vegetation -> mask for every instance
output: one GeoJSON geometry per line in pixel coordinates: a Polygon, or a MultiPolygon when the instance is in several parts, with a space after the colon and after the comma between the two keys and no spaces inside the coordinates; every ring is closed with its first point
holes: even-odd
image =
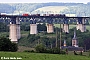
{"type": "MultiPolygon", "coordinates": [[[[30,35],[28,32],[27,36],[23,36],[19,41],[19,45],[21,46],[34,47],[38,44],[44,44],[46,48],[51,48],[51,45],[54,49],[55,47],[56,42],[55,44],[56,40],[56,33],[55,32],[56,32],[56,28],[55,27],[55,31],[54,33],[49,34],[45,32],[42,33],[42,32],[35,35],[30,35]],[[33,39],[33,37],[34,37],[34,38],[33,39]]],[[[86,47],[86,49],[90,49],[89,45],[90,43],[84,43],[87,42],[90,40],[89,37],[90,33],[88,29],[85,33],[84,31],[83,33],[78,30],[77,29],[76,33],[79,44],[80,47],[86,47]]],[[[67,44],[67,46],[71,46],[71,41],[73,37],[74,31],[75,28],[73,28],[69,30],[70,32],[71,33],[67,34],[63,32],[62,33],[62,47],[63,45],[63,41],[66,40],[67,44]]],[[[60,34],[59,32],[60,30],[61,29],[57,28],[58,32],[57,33],[57,38],[58,44],[57,42],[59,48],[59,44],[60,36],[59,38],[60,34]]]]}
{"type": "MultiPolygon", "coordinates": [[[[46,33],[46,25],[44,24],[38,24],[38,27],[37,28],[40,33],[39,33],[35,35],[30,35],[29,30],[30,32],[30,28],[28,27],[30,27],[28,22],[24,23],[22,21],[21,26],[21,32],[22,36],[20,40],[19,39],[19,44],[17,45],[29,47],[34,47],[34,49],[37,44],[41,44],[41,43],[45,45],[47,49],[48,48],[51,48],[51,44],[54,49],[56,42],[55,44],[56,40],[56,29],[59,31],[57,33],[58,37],[57,35],[58,40],[57,38],[58,42],[58,44],[57,42],[59,48],[59,42],[60,38],[59,35],[60,37],[59,30],[60,32],[59,25],[60,24],[55,24],[56,28],[54,28],[55,32],[50,34],[46,33]]],[[[89,43],[90,45],[89,40],[90,40],[89,36],[90,34],[89,29],[90,31],[89,25],[85,26],[89,28],[87,28],[88,30],[87,31],[82,33],[78,30],[79,31],[76,31],[77,38],[79,42],[79,46],[81,47],[85,47],[86,49],[90,49],[89,43]]],[[[70,25],[70,28],[73,28],[69,30],[71,32],[68,34],[62,32],[62,46],[63,44],[64,39],[66,39],[67,45],[67,46],[71,46],[71,41],[73,37],[73,33],[75,28],[72,27],[75,27],[75,25],[70,25]]],[[[0,36],[9,37],[9,32],[8,34],[9,28],[7,25],[8,24],[0,23],[3,25],[0,25],[0,36]]]]}
{"type": "Polygon", "coordinates": [[[48,54],[42,53],[44,54],[38,53],[33,53],[19,52],[0,52],[0,58],[3,57],[13,57],[18,58],[16,57],[21,58],[23,58],[20,60],[61,60],[59,59],[64,60],[90,60],[90,57],[85,56],[81,56],[77,55],[79,56],[75,55],[67,55],[53,54],[48,54]]]}
{"type": "Polygon", "coordinates": [[[8,4],[3,4],[2,3],[0,4],[0,11],[1,13],[18,13],[21,14],[21,13],[32,13],[35,12],[35,13],[40,13],[41,14],[41,13],[47,13],[48,12],[49,13],[55,12],[56,14],[58,12],[62,14],[76,14],[76,16],[90,16],[90,11],[89,10],[90,10],[90,7],[89,7],[90,6],[90,2],[86,4],[83,4],[83,3],[23,3],[22,5],[21,3],[17,3],[16,5],[14,2],[13,4],[8,3],[8,4]],[[48,8],[48,10],[46,9],[46,11],[44,11],[45,9],[44,10],[43,9],[42,10],[39,8],[48,7],[49,6],[52,6],[51,8],[48,8]],[[52,7],[54,7],[57,6],[57,8],[54,9],[54,8],[53,9],[54,11],[50,11],[50,9],[52,9],[52,7]],[[62,8],[59,8],[61,6],[62,8]],[[59,9],[61,9],[60,11],[59,9]],[[65,9],[64,8],[65,7],[65,9]],[[58,6],[59,6],[59,7],[58,6]],[[63,6],[63,7],[62,6],[63,6]],[[62,10],[63,9],[63,10],[62,10]],[[58,10],[58,11],[57,10],[58,10]],[[56,11],[56,12],[55,11],[56,11]]]}
{"type": "Polygon", "coordinates": [[[89,51],[89,58],[90,56],[90,49],[89,51]]]}
{"type": "MultiPolygon", "coordinates": [[[[0,36],[3,36],[0,39],[0,51],[12,51],[10,52],[0,52],[0,57],[19,57],[23,59],[21,60],[37,60],[35,59],[40,60],[56,60],[54,59],[59,60],[59,59],[66,60],[90,60],[90,50],[88,53],[89,57],[85,56],[80,56],[81,55],[83,55],[82,52],[80,54],[76,54],[75,52],[73,53],[76,55],[62,55],[60,54],[66,54],[66,52],[59,49],[60,45],[59,47],[60,37],[60,30],[57,24],[57,28],[55,28],[54,27],[55,31],[55,32],[50,34],[46,33],[46,25],[44,24],[38,24],[38,27],[37,28],[39,33],[35,35],[30,35],[29,31],[30,29],[30,25],[28,24],[30,24],[26,19],[25,22],[21,22],[21,30],[22,36],[20,40],[19,41],[18,46],[23,46],[28,47],[32,48],[31,47],[36,49],[36,51],[34,49],[30,51],[29,50],[25,50],[25,51],[21,53],[22,52],[14,52],[18,50],[17,45],[18,44],[12,43],[11,43],[9,39],[7,39],[8,36],[9,38],[9,32],[8,34],[9,28],[7,25],[9,24],[7,20],[0,20],[0,36]],[[56,29],[57,29],[57,48],[55,48],[56,42],[56,29]],[[39,53],[29,53],[30,52],[37,52],[39,53]],[[4,21],[3,23],[1,22],[4,21]],[[47,54],[44,53],[49,53],[47,54]],[[78,56],[74,56],[77,55],[78,55],[78,56]],[[5,36],[6,38],[4,38],[5,36]],[[27,51],[28,53],[26,53],[27,51]],[[27,31],[29,32],[26,32],[27,31]],[[41,54],[42,53],[44,54],[41,54]]],[[[0,2],[0,13],[20,13],[18,14],[26,13],[38,13],[42,14],[47,13],[52,13],[69,14],[76,14],[76,16],[90,16],[90,3],[85,4],[81,3],[36,3],[20,4],[21,3],[13,4],[1,4],[0,2]],[[54,7],[52,11],[48,11],[53,7],[54,7]],[[44,9],[44,10],[42,9],[43,7],[44,9]],[[49,10],[47,10],[48,8],[49,10]]],[[[90,48],[90,39],[89,35],[90,37],[90,32],[89,23],[87,24],[88,30],[86,30],[86,32],[81,33],[78,29],[76,32],[77,38],[79,42],[79,46],[82,47],[83,47],[87,50],[89,50],[90,48]]],[[[72,28],[76,26],[74,25],[72,26],[70,25],[72,29],[68,30],[71,32],[69,34],[65,33],[62,32],[62,47],[63,45],[63,41],[66,40],[67,44],[67,46],[71,46],[71,41],[73,37],[73,33],[75,29],[76,28],[72,28]]]]}
{"type": "MultiPolygon", "coordinates": [[[[9,30],[9,26],[8,28],[7,23],[4,23],[0,22],[0,32],[8,32],[9,30]]],[[[1,20],[0,19],[0,21],[1,21],[1,20]]]]}
{"type": "Polygon", "coordinates": [[[18,47],[17,49],[17,44],[11,42],[10,39],[8,39],[4,37],[0,37],[0,51],[10,51],[14,52],[17,51],[18,47]]]}
{"type": "Polygon", "coordinates": [[[36,51],[36,52],[41,53],[45,53],[46,49],[44,45],[42,44],[40,44],[35,47],[36,51]]]}
{"type": "Polygon", "coordinates": [[[33,13],[37,13],[37,12],[41,14],[43,14],[47,12],[50,14],[50,13],[54,14],[52,13],[56,13],[56,14],[61,12],[59,11],[64,11],[64,10],[69,8],[65,6],[47,6],[45,7],[39,8],[32,12],[33,13]]]}

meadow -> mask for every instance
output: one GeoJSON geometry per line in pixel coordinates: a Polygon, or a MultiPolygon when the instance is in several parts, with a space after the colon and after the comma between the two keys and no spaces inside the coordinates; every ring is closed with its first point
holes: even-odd
{"type": "MultiPolygon", "coordinates": [[[[24,52],[0,52],[0,58],[0,60],[10,60],[11,57],[12,58],[21,58],[19,59],[12,59],[15,60],[90,60],[90,58],[87,53],[87,56],[73,55],[75,54],[69,53],[68,55],[54,54],[50,54],[40,53],[36,53],[24,52]],[[3,57],[8,58],[10,59],[1,59],[1,58],[5,58],[3,57]]],[[[23,36],[27,36],[29,34],[29,30],[28,32],[26,31],[21,31],[21,35],[23,36]]],[[[23,47],[20,47],[19,49],[20,51],[23,50],[31,50],[27,47],[28,48],[24,47],[26,48],[23,47]]],[[[0,35],[3,36],[1,35],[6,35],[6,36],[10,33],[6,32],[2,33],[1,31],[0,35]]],[[[55,27],[59,27],[61,25],[58,24],[54,24],[55,27]]],[[[74,25],[70,25],[70,29],[76,26],[74,25]]],[[[90,28],[88,24],[86,27],[89,31],[90,29],[90,28]]],[[[50,35],[50,34],[49,33],[49,35],[50,35]]],[[[53,35],[52,34],[52,36],[53,36],[53,35]]]]}
{"type": "Polygon", "coordinates": [[[11,60],[9,59],[12,58],[17,58],[13,60],[90,60],[90,57],[86,56],[72,55],[66,55],[54,54],[50,54],[40,53],[36,53],[22,52],[0,52],[0,53],[0,60],[4,60],[5,59],[1,59],[2,58],[6,57],[4,58],[10,58],[8,59],[5,60],[11,60]],[[16,59],[19,58],[21,59],[16,59]]]}
{"type": "Polygon", "coordinates": [[[68,7],[64,6],[48,6],[40,8],[39,8],[32,12],[39,11],[41,11],[51,13],[55,13],[56,14],[61,12],[59,11],[62,11],[66,9],[68,9],[68,7]]]}

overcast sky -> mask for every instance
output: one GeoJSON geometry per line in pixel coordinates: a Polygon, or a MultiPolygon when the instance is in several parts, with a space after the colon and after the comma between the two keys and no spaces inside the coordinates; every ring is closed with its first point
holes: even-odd
{"type": "Polygon", "coordinates": [[[71,2],[80,3],[86,3],[90,1],[88,0],[0,0],[0,3],[40,3],[53,2],[66,2],[73,3],[71,2]]]}

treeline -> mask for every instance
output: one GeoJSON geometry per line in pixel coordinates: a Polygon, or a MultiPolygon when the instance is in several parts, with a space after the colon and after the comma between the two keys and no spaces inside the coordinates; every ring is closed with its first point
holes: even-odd
{"type": "Polygon", "coordinates": [[[1,22],[0,23],[0,32],[8,32],[9,31],[9,27],[8,24],[1,22]]]}
{"type": "MultiPolygon", "coordinates": [[[[60,29],[59,28],[55,28],[54,26],[54,31],[55,29],[54,33],[49,34],[46,32],[47,28],[46,29],[46,24],[38,24],[37,28],[39,33],[35,35],[30,35],[30,33],[28,33],[28,36],[25,36],[21,37],[20,41],[19,39],[19,45],[23,46],[34,47],[38,44],[42,44],[40,43],[44,44],[47,48],[55,47],[56,43],[55,44],[56,40],[56,30],[57,32],[57,36],[58,44],[57,42],[59,48],[60,36],[60,29]]],[[[77,38],[79,42],[79,46],[81,47],[85,47],[86,49],[90,49],[90,45],[89,47],[90,43],[90,31],[88,30],[85,31],[87,32],[83,32],[83,33],[78,30],[76,32],[77,38]]],[[[62,32],[62,45],[63,47],[63,43],[65,39],[67,43],[67,46],[71,46],[72,44],[71,43],[73,36],[75,28],[68,30],[71,32],[68,34],[62,32]]],[[[2,35],[1,33],[9,31],[9,26],[6,25],[8,24],[0,23],[0,33],[2,37],[3,33],[2,35]]],[[[25,23],[21,23],[21,31],[30,31],[30,25],[26,23],[24,24],[25,23]]],[[[10,37],[8,35],[5,37],[10,37]]]]}
{"type": "MultiPolygon", "coordinates": [[[[46,29],[46,28],[44,25],[43,28],[44,31],[39,33],[35,35],[30,35],[28,32],[28,36],[26,36],[22,37],[19,41],[19,45],[21,46],[34,47],[38,44],[44,44],[46,48],[55,48],[56,46],[56,30],[57,32],[57,41],[58,43],[57,44],[59,48],[60,46],[59,47],[60,43],[59,45],[60,39],[60,29],[58,28],[54,28],[55,32],[50,34],[49,35],[46,31],[45,33],[46,29]]],[[[82,33],[82,32],[79,31],[81,30],[76,30],[76,32],[77,38],[79,43],[78,43],[80,47],[83,47],[87,49],[87,50],[90,49],[90,45],[89,47],[90,43],[90,39],[89,35],[90,37],[90,33],[87,29],[87,31],[82,33]],[[88,42],[88,43],[87,44],[87,42],[88,42]]],[[[72,39],[74,35],[74,30],[77,28],[74,28],[69,30],[71,32],[69,34],[62,32],[62,47],[64,44],[63,45],[64,41],[65,39],[67,43],[66,42],[67,46],[72,46],[72,42],[71,44],[72,40],[72,39]]],[[[42,29],[40,28],[41,30],[38,31],[42,31],[42,29]]],[[[41,24],[41,26],[42,26],[42,25],[41,24]]]]}

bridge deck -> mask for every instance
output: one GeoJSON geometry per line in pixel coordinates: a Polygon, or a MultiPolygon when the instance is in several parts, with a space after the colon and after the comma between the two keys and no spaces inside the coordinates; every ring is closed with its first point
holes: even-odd
{"type": "Polygon", "coordinates": [[[0,15],[0,19],[1,17],[5,18],[3,17],[12,18],[17,18],[15,17],[24,18],[90,18],[90,17],[73,17],[61,16],[27,16],[15,15],[0,15]]]}

